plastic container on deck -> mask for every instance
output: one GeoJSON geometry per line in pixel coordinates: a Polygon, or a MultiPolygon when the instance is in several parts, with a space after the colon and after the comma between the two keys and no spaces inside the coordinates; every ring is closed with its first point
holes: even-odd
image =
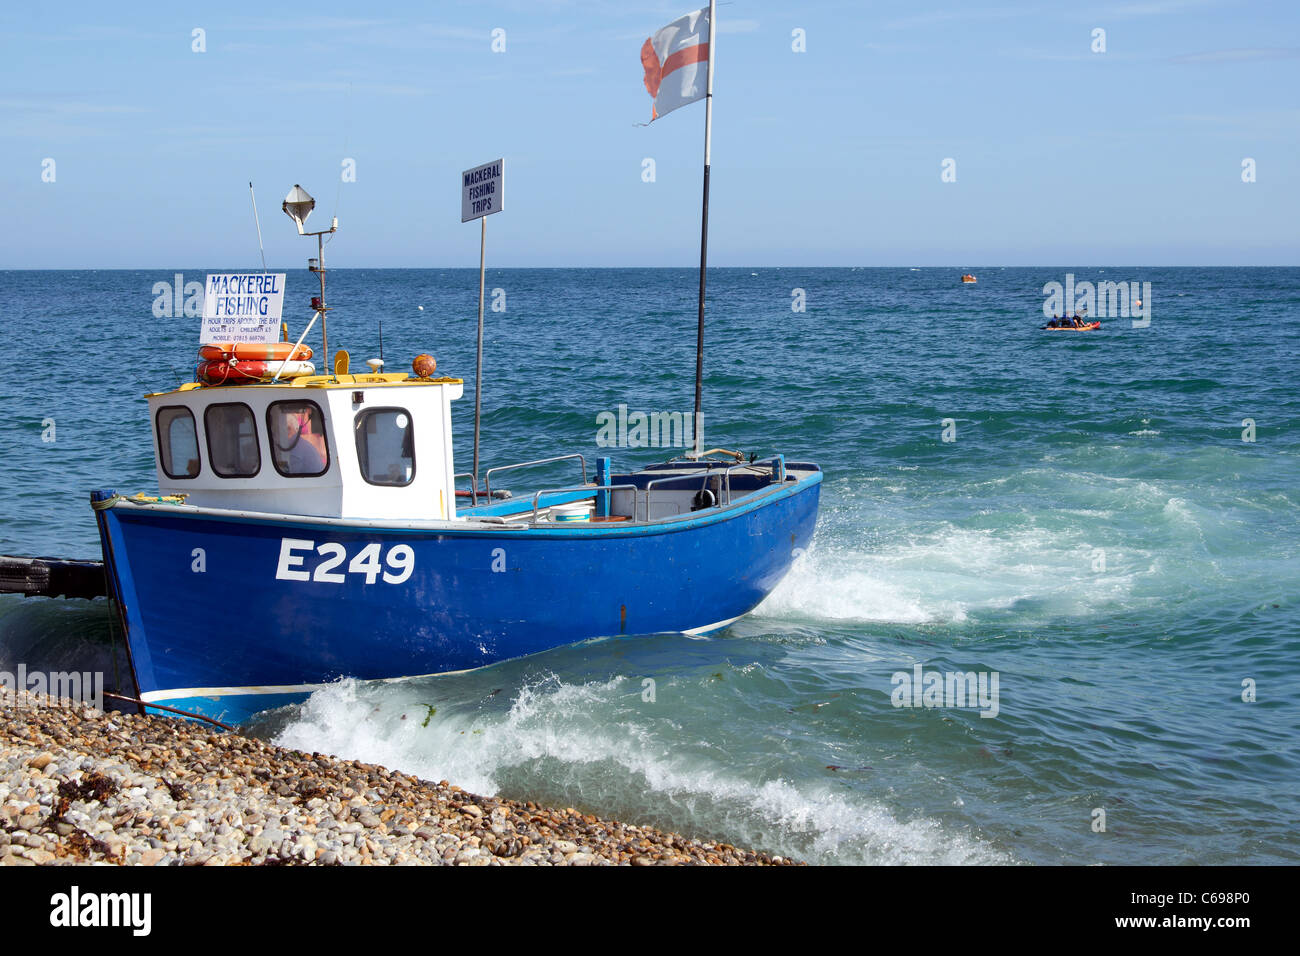
{"type": "Polygon", "coordinates": [[[557,522],[585,522],[590,520],[594,509],[594,503],[589,501],[585,502],[580,501],[552,506],[549,510],[551,520],[557,522]]]}

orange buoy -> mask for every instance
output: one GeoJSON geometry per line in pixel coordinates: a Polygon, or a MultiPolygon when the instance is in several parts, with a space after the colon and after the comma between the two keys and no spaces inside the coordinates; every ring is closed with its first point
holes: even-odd
{"type": "Polygon", "coordinates": [[[413,370],[420,379],[428,379],[436,371],[437,365],[436,361],[432,355],[425,353],[416,357],[413,362],[413,370]]]}

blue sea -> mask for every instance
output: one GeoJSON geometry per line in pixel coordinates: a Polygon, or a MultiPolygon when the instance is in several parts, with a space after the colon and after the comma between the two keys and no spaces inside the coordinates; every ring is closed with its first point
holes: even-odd
{"type": "MultiPolygon", "coordinates": [[[[650,634],[587,643],[461,675],[397,684],[339,683],[248,728],[287,746],[373,761],[479,792],[561,805],[825,864],[1300,863],[1300,330],[1300,268],[961,268],[710,269],[704,417],[706,444],[818,462],[826,474],[815,544],[757,610],[710,638],[650,634]],[[1045,283],[1151,282],[1149,326],[1103,316],[1099,332],[1042,332],[1045,283]],[[895,692],[919,664],[922,674],[978,672],[998,678],[996,715],[968,705],[927,706],[895,692]]],[[[232,269],[217,266],[152,271],[0,272],[0,553],[99,557],[89,490],[156,490],[144,393],[191,379],[199,320],[154,316],[155,285],[232,269]]],[[[602,411],[692,411],[697,277],[691,269],[489,270],[483,399],[483,466],[578,452],[632,466],[666,458],[672,449],[597,447],[602,411]]],[[[329,276],[329,343],[360,362],[383,351],[390,370],[427,351],[468,386],[456,412],[458,471],[470,469],[477,270],[332,270],[329,276]]],[[[0,664],[122,667],[105,602],[0,597],[0,664]]],[[[285,314],[295,335],[308,317],[314,278],[291,270],[285,314]]],[[[534,474],[537,487],[573,480],[560,468],[534,474]]]]}

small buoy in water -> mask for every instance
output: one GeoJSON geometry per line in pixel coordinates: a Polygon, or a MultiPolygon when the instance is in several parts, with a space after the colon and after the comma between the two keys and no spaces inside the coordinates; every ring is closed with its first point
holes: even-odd
{"type": "Polygon", "coordinates": [[[417,305],[418,310],[419,310],[423,311],[424,309],[423,305],[419,305],[418,307],[417,305]]]}
{"type": "Polygon", "coordinates": [[[412,364],[413,370],[420,379],[427,379],[436,371],[437,363],[433,356],[426,353],[423,353],[416,357],[412,364]]]}

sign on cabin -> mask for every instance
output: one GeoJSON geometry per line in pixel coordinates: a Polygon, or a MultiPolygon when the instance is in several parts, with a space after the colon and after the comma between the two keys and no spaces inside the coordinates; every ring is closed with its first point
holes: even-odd
{"type": "Polygon", "coordinates": [[[253,273],[249,274],[213,274],[207,276],[200,340],[200,344],[229,343],[269,343],[277,341],[279,336],[284,288],[286,274],[253,273]]]}
{"type": "Polygon", "coordinates": [[[503,207],[504,176],[503,178],[504,159],[494,161],[466,171],[462,172],[462,223],[502,211],[503,207]]]}

